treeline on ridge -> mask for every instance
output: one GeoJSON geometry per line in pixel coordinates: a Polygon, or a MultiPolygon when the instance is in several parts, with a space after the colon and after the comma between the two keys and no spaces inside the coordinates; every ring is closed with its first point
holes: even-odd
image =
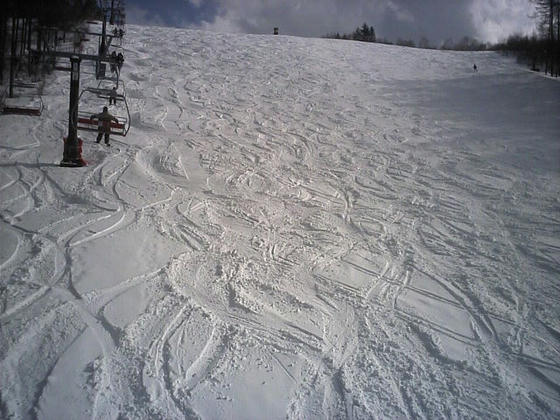
{"type": "Polygon", "coordinates": [[[102,2],[97,0],[3,0],[0,4],[0,85],[5,82],[5,73],[9,70],[12,79],[14,72],[19,74],[21,69],[26,69],[28,74],[37,69],[38,59],[30,52],[34,49],[47,49],[56,45],[60,37],[65,37],[67,32],[72,32],[81,24],[88,19],[98,19],[102,16],[101,7],[102,2]]]}
{"type": "Polygon", "coordinates": [[[421,37],[418,43],[411,39],[405,39],[399,38],[395,43],[383,38],[376,38],[374,27],[365,23],[350,34],[331,33],[324,36],[324,38],[393,44],[401,46],[414,47],[425,49],[434,49],[464,51],[478,51],[491,50],[515,55],[519,60],[527,63],[533,71],[542,71],[556,77],[560,76],[560,0],[531,0],[536,6],[538,22],[538,33],[531,35],[523,35],[515,34],[510,36],[504,41],[494,44],[487,44],[467,36],[456,42],[449,38],[439,46],[432,45],[426,37],[421,37]]]}
{"type": "Polygon", "coordinates": [[[55,26],[61,29],[68,29],[84,20],[99,17],[101,12],[97,0],[27,0],[23,1],[9,0],[4,0],[0,6],[0,19],[4,30],[8,18],[25,19],[34,19],[39,25],[55,26]]]}
{"type": "Polygon", "coordinates": [[[360,41],[365,42],[377,42],[375,31],[373,26],[369,26],[365,22],[361,27],[357,27],[355,31],[350,34],[343,33],[343,34],[338,33],[326,34],[325,38],[339,39],[360,41]]]}

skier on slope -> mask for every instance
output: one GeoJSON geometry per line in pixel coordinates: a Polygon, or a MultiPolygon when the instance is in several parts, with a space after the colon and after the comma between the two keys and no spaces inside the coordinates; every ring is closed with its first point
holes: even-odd
{"type": "Polygon", "coordinates": [[[116,117],[115,117],[108,112],[108,108],[105,106],[102,113],[92,115],[90,118],[98,120],[98,134],[96,142],[100,143],[102,137],[105,136],[105,144],[109,147],[109,138],[111,130],[111,121],[115,121],[118,125],[119,122],[116,117]]]}
{"type": "Polygon", "coordinates": [[[113,104],[116,105],[117,99],[117,88],[114,86],[110,92],[109,95],[109,105],[113,104]]]}
{"type": "Polygon", "coordinates": [[[124,62],[124,56],[123,54],[119,52],[117,56],[117,66],[120,73],[120,71],[124,62]]]}
{"type": "Polygon", "coordinates": [[[111,60],[110,65],[111,72],[114,73],[117,71],[117,55],[116,51],[112,51],[111,55],[110,56],[111,60]]]}

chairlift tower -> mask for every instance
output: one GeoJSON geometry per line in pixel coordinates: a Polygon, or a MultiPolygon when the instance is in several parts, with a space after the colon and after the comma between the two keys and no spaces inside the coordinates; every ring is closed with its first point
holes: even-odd
{"type": "MultiPolygon", "coordinates": [[[[98,121],[79,114],[80,88],[80,66],[82,59],[96,63],[96,79],[100,78],[99,70],[108,64],[117,66],[118,62],[107,53],[114,35],[107,34],[107,12],[110,11],[113,20],[116,16],[120,25],[124,24],[123,0],[111,0],[111,8],[103,7],[103,22],[102,33],[96,33],[86,32],[90,35],[100,36],[98,54],[86,54],[74,52],[56,51],[56,45],[54,51],[42,51],[39,47],[35,50],[30,49],[30,52],[39,56],[43,55],[52,59],[61,58],[70,59],[70,68],[57,68],[57,70],[70,71],[70,88],[68,126],[68,135],[64,139],[64,147],[63,156],[60,166],[65,167],[82,167],[88,163],[81,157],[83,140],[78,137],[78,130],[93,130],[97,131],[98,121]]],[[[121,118],[124,122],[111,125],[111,134],[126,136],[130,125],[130,115],[124,94],[117,95],[117,99],[124,101],[128,118],[121,118]]],[[[106,89],[98,89],[94,92],[99,95],[108,94],[106,89]]],[[[104,6],[107,4],[107,0],[103,0],[104,6]]],[[[118,73],[116,81],[118,88],[118,73]]],[[[86,91],[93,91],[90,87],[86,91]]]]}
{"type": "Polygon", "coordinates": [[[68,167],[78,167],[85,166],[86,164],[81,155],[82,147],[82,141],[77,134],[77,128],[75,122],[77,118],[78,107],[77,106],[78,102],[81,58],[77,56],[70,57],[71,64],[70,91],[69,112],[68,135],[64,140],[64,147],[63,158],[59,166],[68,167]]]}
{"type": "MultiPolygon", "coordinates": [[[[60,166],[65,167],[81,167],[87,164],[81,155],[82,151],[82,139],[78,137],[78,129],[84,129],[97,130],[98,121],[87,118],[89,124],[80,124],[80,120],[85,118],[79,116],[80,82],[80,65],[82,60],[85,60],[111,64],[113,61],[109,56],[101,57],[97,55],[52,51],[42,53],[50,56],[70,59],[70,92],[69,103],[68,126],[68,136],[64,138],[64,146],[63,157],[60,166]]],[[[125,136],[128,130],[130,118],[129,116],[126,124],[118,124],[114,129],[114,134],[125,136]]],[[[125,102],[124,95],[120,95],[125,102]]],[[[129,108],[126,104],[127,114],[129,108]]]]}

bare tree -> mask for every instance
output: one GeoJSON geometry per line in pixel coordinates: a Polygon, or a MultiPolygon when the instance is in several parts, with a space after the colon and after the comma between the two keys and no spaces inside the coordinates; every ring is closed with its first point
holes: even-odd
{"type": "Polygon", "coordinates": [[[531,0],[534,2],[540,21],[539,27],[544,38],[547,40],[545,50],[545,72],[549,72],[552,75],[558,76],[560,73],[560,65],[559,61],[560,49],[560,1],[556,0],[531,0]],[[555,33],[555,19],[558,30],[556,35],[555,33]]]}
{"type": "Polygon", "coordinates": [[[434,48],[430,43],[430,42],[427,37],[423,36],[422,36],[419,41],[418,43],[418,47],[424,49],[430,49],[434,48]]]}

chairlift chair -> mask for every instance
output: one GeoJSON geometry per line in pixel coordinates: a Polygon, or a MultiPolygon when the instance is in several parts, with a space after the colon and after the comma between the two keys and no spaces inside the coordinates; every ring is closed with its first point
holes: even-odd
{"type": "Polygon", "coordinates": [[[7,94],[7,88],[0,96],[0,109],[3,114],[10,114],[34,116],[40,116],[44,108],[42,97],[38,92],[40,91],[39,85],[35,83],[17,82],[13,85],[18,91],[19,94],[15,97],[9,98],[7,94]],[[24,89],[32,89],[35,91],[31,93],[24,93],[24,89]]]}
{"type": "MultiPolygon", "coordinates": [[[[77,126],[77,130],[92,131],[98,132],[99,122],[96,118],[91,118],[92,115],[84,112],[78,112],[77,126]]],[[[110,134],[121,136],[126,136],[127,133],[130,126],[129,122],[130,121],[123,117],[115,116],[118,120],[118,123],[112,122],[110,124],[110,134]]]]}
{"type": "Polygon", "coordinates": [[[60,71],[69,71],[72,69],[71,68],[67,62],[65,61],[67,60],[59,60],[59,58],[57,57],[55,57],[54,69],[60,71]]]}
{"type": "Polygon", "coordinates": [[[111,100],[109,99],[114,98],[116,102],[122,102],[126,101],[125,95],[117,92],[113,94],[113,93],[112,89],[102,88],[97,87],[99,88],[88,88],[89,92],[93,93],[93,94],[97,95],[98,98],[106,100],[111,100]]]}
{"type": "MultiPolygon", "coordinates": [[[[116,123],[111,121],[110,128],[110,134],[121,136],[126,136],[130,128],[130,114],[123,88],[123,94],[117,94],[115,99],[124,103],[126,111],[126,116],[117,114],[113,115],[120,122],[116,123]]],[[[98,132],[99,120],[90,117],[98,112],[78,111],[77,121],[75,122],[77,130],[92,131],[98,132]]],[[[77,103],[79,104],[83,94],[87,92],[88,93],[95,95],[99,98],[108,99],[111,93],[111,89],[86,87],[80,94],[77,103]]]]}
{"type": "Polygon", "coordinates": [[[21,98],[6,98],[2,106],[2,114],[12,114],[34,116],[40,116],[44,108],[44,104],[42,100],[41,96],[35,96],[26,101],[22,101],[21,98]],[[16,101],[12,101],[11,99],[16,99],[16,101]]]}
{"type": "Polygon", "coordinates": [[[96,79],[99,80],[107,80],[112,81],[118,83],[119,78],[119,74],[118,67],[116,72],[111,71],[107,71],[107,65],[106,63],[96,62],[96,79]]]}

